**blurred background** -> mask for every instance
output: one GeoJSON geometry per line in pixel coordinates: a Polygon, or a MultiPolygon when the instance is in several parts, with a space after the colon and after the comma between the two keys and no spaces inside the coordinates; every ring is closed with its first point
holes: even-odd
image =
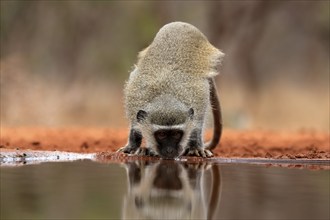
{"type": "Polygon", "coordinates": [[[124,112],[122,92],[123,86],[136,60],[137,53],[150,44],[158,30],[165,24],[174,21],[184,21],[192,24],[201,30],[208,38],[211,43],[222,50],[226,55],[217,82],[222,105],[225,127],[237,129],[280,129],[284,130],[313,129],[329,131],[329,1],[128,1],[12,1],[1,0],[1,52],[0,56],[1,74],[1,126],[100,126],[123,127],[128,125],[124,112]]]}

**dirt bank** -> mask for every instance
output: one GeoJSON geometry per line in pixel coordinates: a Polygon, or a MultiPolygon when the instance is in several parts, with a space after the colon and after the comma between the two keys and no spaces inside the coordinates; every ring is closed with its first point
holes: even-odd
{"type": "MultiPolygon", "coordinates": [[[[225,130],[220,144],[214,151],[216,157],[222,157],[229,158],[233,157],[244,158],[264,158],[287,159],[299,159],[303,158],[312,159],[330,159],[329,134],[324,132],[306,131],[293,132],[289,133],[265,131],[241,131],[225,130]]],[[[23,150],[27,149],[36,150],[55,150],[73,152],[84,152],[88,153],[99,152],[113,152],[126,143],[128,133],[127,129],[95,128],[26,128],[1,128],[1,134],[0,149],[19,149],[23,150]]],[[[206,139],[210,139],[210,133],[206,133],[206,139]]]]}

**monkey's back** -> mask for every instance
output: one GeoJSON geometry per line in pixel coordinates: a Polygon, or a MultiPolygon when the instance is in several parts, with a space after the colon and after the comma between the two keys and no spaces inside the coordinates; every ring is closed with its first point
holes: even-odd
{"type": "Polygon", "coordinates": [[[173,22],[160,29],[151,45],[140,53],[138,62],[136,68],[132,73],[125,87],[125,100],[127,115],[133,123],[136,119],[136,115],[138,111],[142,109],[156,97],[166,94],[171,95],[183,103],[189,108],[194,108],[196,120],[203,120],[209,101],[209,86],[207,78],[217,75],[216,66],[218,65],[223,54],[209,43],[205,36],[196,28],[190,24],[179,22],[173,22]]]}
{"type": "Polygon", "coordinates": [[[201,78],[193,77],[183,73],[173,72],[169,72],[166,70],[156,76],[140,73],[137,68],[136,71],[126,84],[125,93],[125,100],[127,115],[131,121],[135,121],[137,112],[144,109],[148,103],[152,102],[156,97],[163,95],[171,95],[184,104],[189,108],[193,108],[197,119],[201,120],[204,116],[206,107],[207,107],[209,98],[209,86],[207,80],[201,78]]]}

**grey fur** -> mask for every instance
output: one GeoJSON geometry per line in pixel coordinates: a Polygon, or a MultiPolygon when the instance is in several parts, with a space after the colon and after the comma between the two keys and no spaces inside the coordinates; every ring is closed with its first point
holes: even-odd
{"type": "MultiPolygon", "coordinates": [[[[160,126],[169,126],[180,125],[185,132],[181,145],[182,151],[186,150],[191,131],[197,129],[202,131],[207,107],[210,105],[210,86],[208,80],[218,74],[217,67],[220,63],[224,54],[209,43],[205,36],[196,28],[189,24],[181,22],[174,22],[166,25],[160,29],[151,45],[141,52],[140,52],[138,61],[124,88],[126,113],[131,125],[132,129],[140,130],[145,138],[147,147],[153,149],[155,144],[153,139],[152,132],[160,126]],[[148,120],[143,123],[138,123],[137,118],[137,114],[140,110],[146,111],[148,115],[148,120]],[[194,114],[191,119],[188,113],[192,107],[194,114]]],[[[204,146],[196,146],[201,149],[204,146]]]]}

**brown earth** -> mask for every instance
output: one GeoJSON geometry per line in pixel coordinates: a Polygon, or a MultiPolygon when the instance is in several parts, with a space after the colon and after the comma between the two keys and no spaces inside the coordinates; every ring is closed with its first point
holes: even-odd
{"type": "MultiPolygon", "coordinates": [[[[309,130],[305,130],[294,132],[250,131],[245,131],[225,130],[220,144],[214,151],[215,157],[230,158],[264,158],[287,159],[330,159],[330,150],[329,143],[330,137],[329,133],[309,130]]],[[[17,149],[24,150],[28,149],[35,150],[57,150],[62,151],[86,153],[103,152],[114,152],[119,148],[125,145],[127,141],[128,129],[98,128],[59,128],[23,127],[21,128],[1,128],[1,132],[0,149],[17,149]]],[[[206,135],[207,140],[212,136],[209,131],[206,135]]]]}

